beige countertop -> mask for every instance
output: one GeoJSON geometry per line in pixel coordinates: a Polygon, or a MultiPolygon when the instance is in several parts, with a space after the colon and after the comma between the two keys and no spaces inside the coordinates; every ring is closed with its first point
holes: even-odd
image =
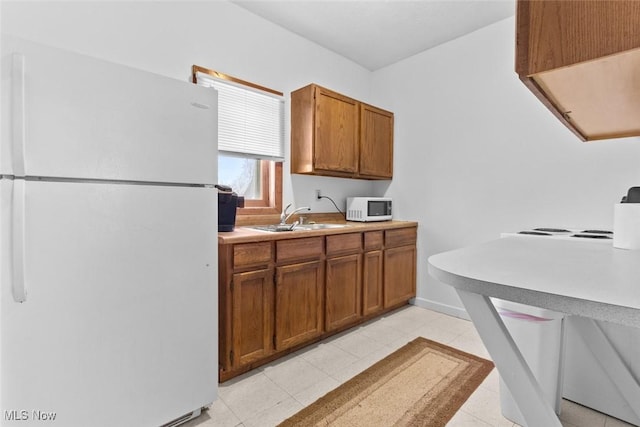
{"type": "Polygon", "coordinates": [[[368,222],[343,222],[346,226],[341,228],[310,230],[296,230],[288,232],[275,232],[263,231],[254,229],[249,226],[236,226],[233,232],[218,232],[218,244],[229,244],[277,240],[284,239],[290,239],[340,234],[369,231],[386,230],[398,228],[417,227],[418,223],[414,221],[394,221],[368,222]]]}

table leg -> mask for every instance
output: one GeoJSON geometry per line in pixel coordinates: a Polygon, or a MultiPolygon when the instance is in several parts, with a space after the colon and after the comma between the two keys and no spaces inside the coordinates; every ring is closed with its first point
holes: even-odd
{"type": "Polygon", "coordinates": [[[586,346],[590,349],[596,360],[612,381],[637,417],[640,419],[640,385],[634,376],[599,326],[597,321],[592,319],[574,316],[574,325],[586,346]]]}
{"type": "Polygon", "coordinates": [[[504,382],[508,387],[529,427],[563,427],[552,407],[545,399],[540,386],[489,298],[485,296],[456,289],[482,340],[493,360],[504,382]]]}

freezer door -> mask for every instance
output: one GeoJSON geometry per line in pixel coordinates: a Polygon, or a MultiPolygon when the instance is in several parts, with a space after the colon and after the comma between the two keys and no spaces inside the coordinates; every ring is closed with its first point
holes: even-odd
{"type": "Polygon", "coordinates": [[[212,167],[217,155],[217,92],[212,89],[85,56],[3,35],[1,57],[2,98],[1,102],[2,134],[0,149],[0,173],[5,175],[180,183],[214,184],[217,178],[212,167]]]}
{"type": "Polygon", "coordinates": [[[216,193],[212,189],[109,184],[51,183],[0,179],[1,223],[0,363],[2,426],[125,427],[157,427],[212,402],[217,392],[217,277],[216,193]],[[25,300],[17,302],[15,296],[24,290],[25,300]],[[14,283],[20,276],[23,271],[23,285],[14,283]],[[38,419],[43,414],[49,418],[47,424],[38,419]]]}

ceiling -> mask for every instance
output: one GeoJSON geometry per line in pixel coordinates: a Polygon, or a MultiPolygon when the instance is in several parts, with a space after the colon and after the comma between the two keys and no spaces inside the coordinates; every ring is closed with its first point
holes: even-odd
{"type": "Polygon", "coordinates": [[[515,0],[344,0],[230,0],[235,4],[351,60],[372,71],[386,66],[443,43],[474,31],[515,14],[515,0]]]}

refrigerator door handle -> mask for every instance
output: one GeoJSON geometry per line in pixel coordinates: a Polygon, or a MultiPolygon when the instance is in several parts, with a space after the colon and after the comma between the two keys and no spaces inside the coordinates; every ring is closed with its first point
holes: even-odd
{"type": "Polygon", "coordinates": [[[12,92],[11,105],[13,118],[12,123],[12,159],[13,175],[20,177],[25,177],[25,138],[26,134],[25,121],[26,112],[25,107],[25,56],[20,53],[13,53],[12,58],[12,72],[11,70],[12,92]]]}
{"type": "Polygon", "coordinates": [[[12,225],[11,229],[12,234],[11,238],[12,250],[12,291],[15,302],[22,303],[26,301],[27,295],[25,281],[25,185],[25,181],[20,179],[13,180],[12,203],[12,225]]]}

